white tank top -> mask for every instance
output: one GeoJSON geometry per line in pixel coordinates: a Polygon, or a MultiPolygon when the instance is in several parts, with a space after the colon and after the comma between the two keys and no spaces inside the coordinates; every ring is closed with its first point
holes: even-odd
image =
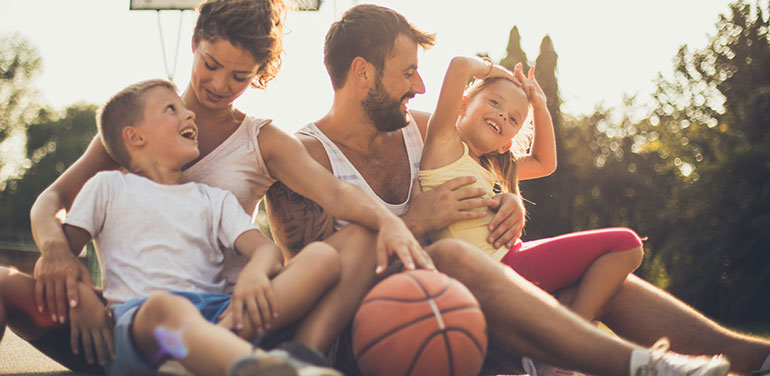
{"type": "MultiPolygon", "coordinates": [[[[246,116],[240,126],[223,142],[207,155],[184,171],[182,175],[185,182],[195,182],[205,184],[232,192],[245,211],[253,218],[257,203],[276,180],[269,173],[259,148],[258,137],[261,128],[272,121],[267,119],[258,119],[250,116],[246,116]]],[[[226,291],[231,292],[240,272],[247,262],[248,258],[230,249],[225,249],[223,268],[227,284],[226,291]]]]}
{"type": "MultiPolygon", "coordinates": [[[[408,209],[413,181],[418,175],[420,160],[424,144],[420,131],[415,121],[412,118],[408,125],[400,130],[405,144],[410,165],[411,177],[410,181],[409,194],[403,203],[392,204],[384,201],[376,194],[358,171],[337,146],[334,142],[330,139],[312,122],[301,129],[296,133],[314,137],[321,142],[329,158],[333,174],[339,179],[357,186],[386,206],[390,211],[399,216],[405,213],[408,209]]],[[[347,222],[335,219],[335,229],[338,230],[348,224],[347,222]]]]}

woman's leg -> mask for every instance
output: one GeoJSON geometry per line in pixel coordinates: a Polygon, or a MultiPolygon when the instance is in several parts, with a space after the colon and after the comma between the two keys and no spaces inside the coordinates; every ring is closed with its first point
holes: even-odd
{"type": "Polygon", "coordinates": [[[90,373],[100,373],[103,369],[97,364],[89,365],[81,351],[78,355],[73,354],[70,344],[70,329],[68,324],[58,324],[53,322],[48,312],[38,312],[34,299],[35,280],[30,276],[12,269],[0,267],[0,329],[0,339],[7,325],[14,333],[31,344],[46,355],[75,372],[90,373]]]}
{"type": "Polygon", "coordinates": [[[579,282],[576,292],[570,306],[578,315],[590,321],[594,318],[599,310],[612,296],[628,275],[640,265],[643,255],[641,239],[633,231],[623,228],[609,228],[604,229],[571,233],[560,236],[523,243],[520,249],[512,249],[501,261],[515,270],[523,276],[548,292],[554,292],[579,282]]]}

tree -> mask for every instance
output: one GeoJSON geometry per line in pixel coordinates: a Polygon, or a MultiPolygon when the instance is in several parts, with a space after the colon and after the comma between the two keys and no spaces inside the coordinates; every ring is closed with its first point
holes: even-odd
{"type": "Polygon", "coordinates": [[[8,180],[5,190],[0,191],[0,238],[6,241],[31,242],[29,211],[37,196],[41,192],[83,153],[96,132],[95,119],[96,105],[79,104],[67,108],[62,118],[53,118],[47,113],[38,121],[27,128],[26,156],[32,165],[19,177],[8,180]]]}
{"type": "Polygon", "coordinates": [[[39,55],[29,42],[16,33],[9,36],[0,35],[0,151],[4,151],[0,155],[0,187],[8,177],[17,175],[20,165],[23,161],[16,157],[19,153],[18,148],[14,148],[14,144],[5,142],[12,138],[16,141],[23,139],[24,127],[36,118],[41,110],[41,106],[38,103],[38,94],[33,85],[34,80],[40,72],[41,66],[41,59],[39,55]]]}

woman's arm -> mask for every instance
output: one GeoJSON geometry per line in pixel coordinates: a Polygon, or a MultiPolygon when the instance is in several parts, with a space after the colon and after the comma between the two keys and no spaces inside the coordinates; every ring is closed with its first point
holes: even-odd
{"type": "Polygon", "coordinates": [[[351,184],[343,182],[335,177],[325,168],[313,159],[299,141],[271,124],[264,127],[259,134],[260,148],[268,168],[273,176],[295,192],[319,204],[333,217],[356,223],[375,231],[379,231],[378,240],[378,267],[387,262],[387,255],[397,254],[407,267],[414,267],[415,263],[420,266],[432,268],[432,262],[403,222],[386,208],[360,189],[351,184]]]}
{"type": "Polygon", "coordinates": [[[74,307],[78,305],[78,291],[76,282],[80,280],[87,283],[91,283],[88,271],[78,261],[75,253],[80,251],[70,247],[62,229],[64,214],[70,208],[75,197],[87,180],[99,171],[118,168],[119,167],[109,156],[97,135],[92,141],[83,155],[38,196],[30,211],[31,230],[36,244],[41,252],[41,256],[35,267],[34,274],[36,281],[35,296],[38,308],[42,312],[46,305],[55,316],[54,321],[65,322],[69,306],[74,307]]]}

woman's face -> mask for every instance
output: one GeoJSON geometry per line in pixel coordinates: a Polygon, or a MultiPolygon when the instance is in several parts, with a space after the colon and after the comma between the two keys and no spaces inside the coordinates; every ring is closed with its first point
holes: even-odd
{"type": "Polygon", "coordinates": [[[211,109],[218,109],[232,106],[233,101],[241,95],[255,78],[258,70],[259,65],[249,52],[241,48],[233,46],[228,40],[218,39],[214,41],[202,40],[194,48],[194,57],[190,87],[198,101],[203,107],[211,109]]]}

